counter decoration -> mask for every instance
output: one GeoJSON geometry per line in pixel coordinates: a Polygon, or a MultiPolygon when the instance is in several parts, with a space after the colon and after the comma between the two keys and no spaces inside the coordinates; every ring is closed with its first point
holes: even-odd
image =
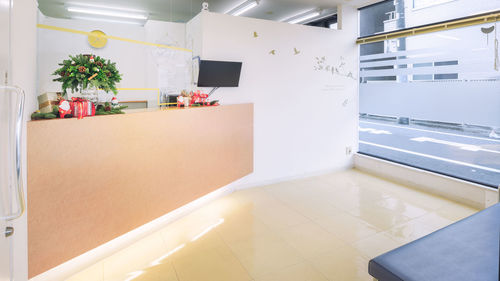
{"type": "Polygon", "coordinates": [[[62,98],[62,93],[48,92],[50,93],[45,93],[37,97],[39,105],[39,109],[32,114],[31,117],[32,120],[49,119],[53,119],[58,117],[59,113],[59,105],[62,98]]]}
{"type": "Polygon", "coordinates": [[[40,112],[40,110],[38,110],[35,112],[31,114],[31,120],[51,119],[53,119],[58,118],[59,112],[59,106],[55,105],[54,107],[53,105],[53,109],[51,112],[45,113],[40,112]]]}
{"type": "MultiPolygon", "coordinates": [[[[77,119],[82,119],[83,117],[90,116],[94,116],[96,112],[96,108],[94,104],[86,99],[78,98],[73,97],[69,103],[70,111],[73,116],[79,118],[77,119]]],[[[60,107],[61,109],[61,104],[60,107]]]]}
{"type": "Polygon", "coordinates": [[[185,90],[184,89],[179,97],[178,95],[177,102],[177,107],[181,107],[182,106],[186,108],[190,106],[191,101],[192,93],[185,90]]]}
{"type": "Polygon", "coordinates": [[[39,111],[42,113],[52,113],[53,109],[53,106],[58,105],[60,100],[62,97],[62,93],[56,92],[47,92],[37,97],[39,105],[39,111]]]}
{"type": "MultiPolygon", "coordinates": [[[[70,118],[74,116],[72,115],[71,114],[71,107],[69,102],[65,100],[61,100],[58,107],[59,118],[70,118]]],[[[54,112],[56,109],[57,108],[54,108],[54,112]]]]}
{"type": "Polygon", "coordinates": [[[187,108],[188,107],[217,106],[219,105],[218,100],[213,101],[209,101],[208,99],[209,95],[200,91],[201,90],[193,91],[189,92],[185,90],[183,90],[179,96],[177,98],[177,106],[178,108],[183,107],[187,108]]]}
{"type": "Polygon", "coordinates": [[[126,108],[129,106],[124,106],[119,104],[117,97],[113,97],[111,101],[112,102],[106,102],[102,105],[97,106],[95,111],[95,115],[105,115],[118,114],[122,114],[126,113],[122,110],[126,108]]]}
{"type": "Polygon", "coordinates": [[[117,94],[116,84],[122,80],[121,75],[117,69],[115,63],[95,55],[89,54],[80,54],[75,56],[71,56],[58,65],[61,67],[54,71],[53,75],[59,76],[52,81],[62,82],[62,93],[46,93],[38,97],[39,105],[39,109],[31,115],[32,120],[63,118],[67,118],[76,117],[80,119],[87,116],[117,114],[123,114],[122,109],[128,107],[119,105],[115,96],[112,101],[113,105],[108,102],[99,105],[98,94],[98,90],[102,90],[107,93],[111,92],[117,94]],[[67,100],[63,99],[63,96],[67,96],[69,90],[74,93],[79,93],[81,97],[73,97],[67,100]]]}
{"type": "Polygon", "coordinates": [[[116,95],[118,92],[116,87],[116,83],[120,82],[122,78],[114,63],[101,57],[90,54],[80,54],[75,56],[71,56],[58,65],[62,66],[54,71],[53,75],[59,76],[52,81],[63,83],[62,84],[62,91],[65,96],[67,93],[68,89],[75,93],[75,92],[79,92],[82,97],[89,96],[88,100],[96,104],[98,103],[98,90],[102,90],[107,93],[112,92],[116,95]]]}

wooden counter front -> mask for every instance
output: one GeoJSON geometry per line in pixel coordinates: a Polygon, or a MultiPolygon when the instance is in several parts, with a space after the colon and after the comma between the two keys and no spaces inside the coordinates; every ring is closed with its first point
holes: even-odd
{"type": "Polygon", "coordinates": [[[253,168],[253,103],[215,107],[168,110],[120,115],[91,117],[80,120],[72,119],[28,122],[28,242],[29,278],[33,277],[134,229],[252,172],[253,168]]]}

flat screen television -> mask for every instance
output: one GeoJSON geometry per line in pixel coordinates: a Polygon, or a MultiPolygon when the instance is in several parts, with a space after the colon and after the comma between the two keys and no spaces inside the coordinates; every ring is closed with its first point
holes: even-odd
{"type": "Polygon", "coordinates": [[[201,60],[199,68],[198,83],[197,82],[198,87],[238,87],[239,85],[240,75],[242,66],[242,62],[218,61],[205,60],[201,60]]]}

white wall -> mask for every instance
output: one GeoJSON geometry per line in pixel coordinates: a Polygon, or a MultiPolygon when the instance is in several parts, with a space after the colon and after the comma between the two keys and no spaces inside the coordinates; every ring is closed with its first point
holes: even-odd
{"type": "MultiPolygon", "coordinates": [[[[254,130],[254,173],[241,181],[241,185],[251,185],[349,167],[352,163],[352,155],[346,155],[346,146],[357,149],[358,86],[357,77],[358,61],[357,57],[358,51],[355,41],[357,34],[357,9],[347,7],[340,7],[343,17],[343,30],[334,30],[255,19],[204,12],[193,19],[201,24],[201,51],[201,59],[214,60],[243,61],[243,66],[239,88],[221,88],[213,95],[213,99],[218,99],[224,104],[245,103],[250,102],[255,104],[254,130]],[[351,70],[355,78],[349,78],[323,71],[315,71],[316,58],[326,57],[326,64],[339,66],[342,57],[345,64],[340,70],[346,75],[351,70]],[[294,55],[294,48],[300,51],[299,55],[294,55]],[[271,50],[276,50],[276,55],[269,54],[271,50]],[[254,38],[254,31],[259,35],[254,38]]],[[[188,35],[193,27],[188,24],[188,35]]]]}
{"type": "MultiPolygon", "coordinates": [[[[84,35],[38,28],[38,78],[39,84],[38,93],[61,91],[61,83],[51,81],[56,77],[51,75],[58,67],[58,64],[70,55],[83,54],[95,54],[115,62],[122,76],[122,80],[116,87],[121,88],[158,88],[159,83],[157,62],[153,56],[156,47],[149,46],[116,40],[108,40],[106,47],[99,49],[92,48],[87,41],[87,36],[84,35]]],[[[160,44],[168,43],[175,46],[184,47],[185,24],[150,21],[144,26],[126,24],[50,18],[40,15],[39,23],[47,25],[67,28],[89,32],[93,30],[100,30],[108,35],[160,44]]],[[[119,101],[128,101],[145,100],[149,101],[149,106],[155,106],[157,102],[157,91],[121,91],[118,96],[119,101]]],[[[174,51],[184,55],[184,52],[174,51]]]]}

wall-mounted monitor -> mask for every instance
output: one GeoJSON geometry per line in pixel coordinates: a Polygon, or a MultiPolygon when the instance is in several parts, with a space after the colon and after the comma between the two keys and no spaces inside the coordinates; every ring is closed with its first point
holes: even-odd
{"type": "Polygon", "coordinates": [[[242,62],[218,61],[205,60],[201,60],[199,70],[198,80],[197,87],[238,87],[239,85],[240,75],[242,66],[242,62]]]}

